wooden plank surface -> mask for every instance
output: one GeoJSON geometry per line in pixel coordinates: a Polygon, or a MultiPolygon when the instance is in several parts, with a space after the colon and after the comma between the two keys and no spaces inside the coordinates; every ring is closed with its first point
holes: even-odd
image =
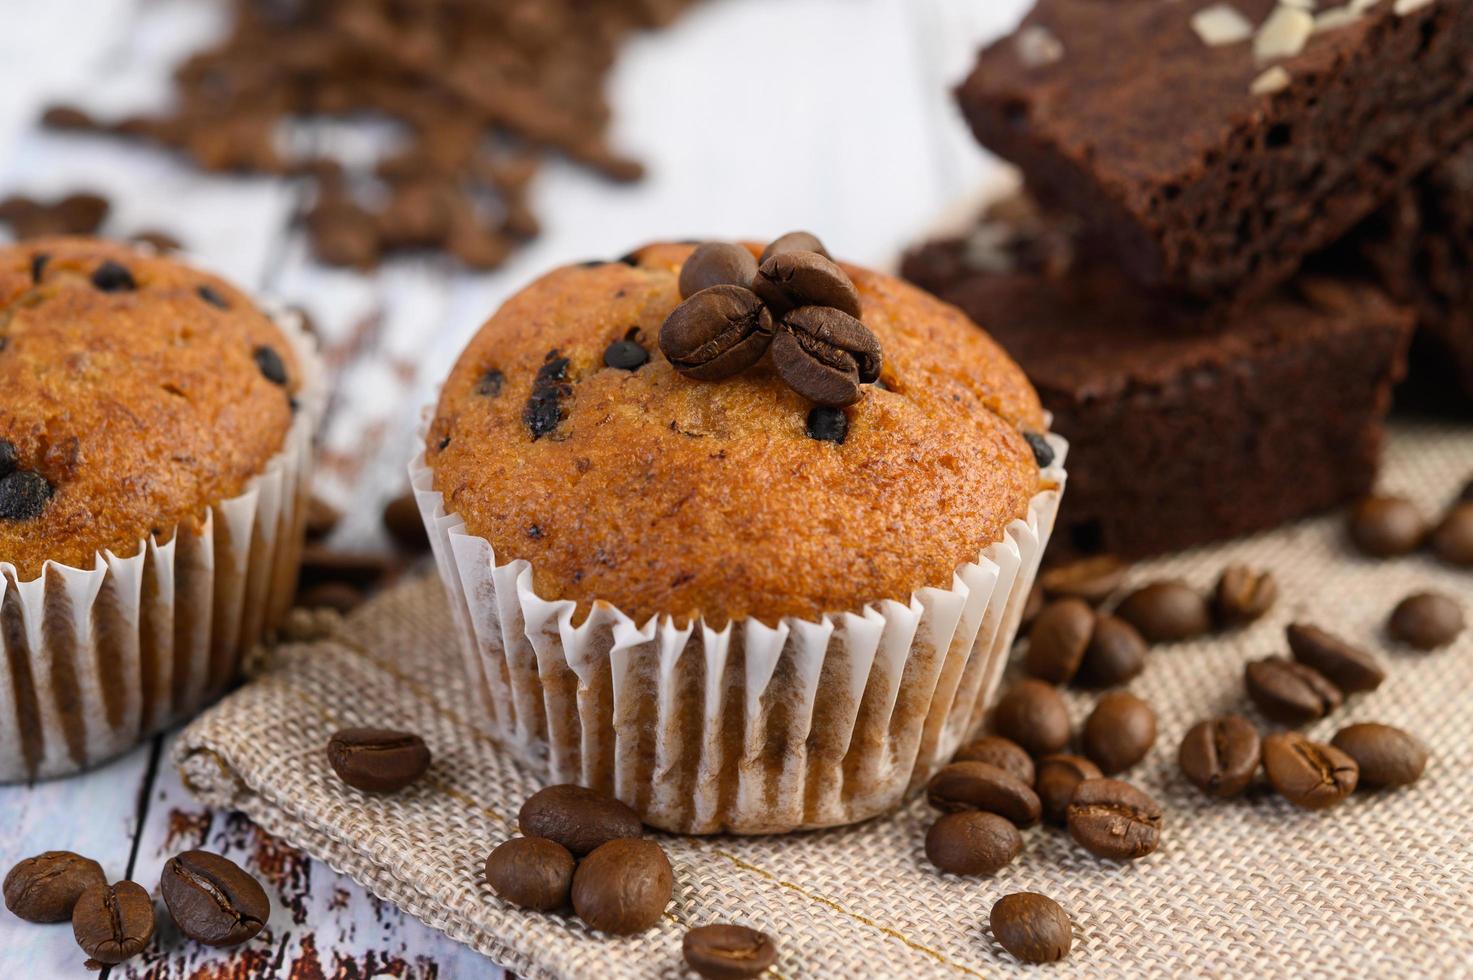
{"type": "MultiPolygon", "coordinates": [[[[635,40],[612,78],[616,145],[646,160],[651,177],[639,186],[614,187],[569,164],[553,163],[537,181],[534,200],[545,234],[495,275],[470,275],[439,259],[400,259],[370,277],[314,265],[290,220],[301,202],[291,182],[202,176],[163,153],[89,137],[39,132],[33,120],[45,103],[65,98],[105,115],[155,106],[167,98],[169,65],[224,26],[223,3],[200,0],[6,0],[7,30],[0,33],[0,190],[49,196],[84,187],[102,190],[116,203],[106,231],[122,235],[159,227],[178,235],[197,261],[272,299],[305,307],[319,325],[338,390],[326,432],[320,489],[348,512],[336,543],[361,548],[379,544],[378,507],[401,488],[419,414],[468,337],[503,299],[537,273],[562,262],[622,254],[634,245],[659,238],[772,236],[797,226],[817,230],[838,254],[882,266],[951,204],[985,181],[997,166],[972,145],[947,96],[980,42],[1007,29],[1027,4],[1020,0],[710,0],[668,30],[635,40]]],[[[133,877],[152,889],[168,856],[198,845],[230,855],[261,877],[273,899],[273,915],[263,935],[238,950],[212,951],[181,939],[162,915],[160,936],[148,954],[105,974],[130,978],[501,977],[489,961],[379,901],[348,879],[257,830],[239,815],[208,811],[193,801],[167,762],[168,735],[86,775],[29,786],[0,787],[0,870],[41,849],[70,848],[98,858],[112,878],[133,877]]],[[[0,913],[0,977],[88,977],[67,926],[35,927],[0,913]]],[[[309,136],[348,152],[372,152],[372,141],[337,129],[309,136]]]]}

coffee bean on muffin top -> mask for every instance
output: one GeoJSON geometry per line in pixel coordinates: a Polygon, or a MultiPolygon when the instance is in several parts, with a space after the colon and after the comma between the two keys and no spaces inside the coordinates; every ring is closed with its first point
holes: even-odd
{"type": "Polygon", "coordinates": [[[0,249],[0,465],[0,561],[15,565],[23,582],[39,576],[47,560],[90,569],[99,550],[130,557],[152,532],[166,539],[180,525],[198,529],[210,505],[237,496],[282,448],[293,421],[291,399],[299,384],[299,367],[285,335],[246,296],[218,279],[169,259],[111,243],[75,238],[43,239],[0,249]]]}
{"type": "MultiPolygon", "coordinates": [[[[713,626],[752,615],[770,623],[787,615],[810,618],[884,599],[907,600],[918,587],[950,587],[954,571],[1003,538],[1010,521],[1026,517],[1033,496],[1051,485],[1027,436],[1047,431],[1036,394],[1015,364],[965,315],[897,279],[849,265],[768,258],[772,273],[792,276],[765,290],[779,307],[811,290],[824,313],[798,320],[821,364],[807,380],[859,382],[857,402],[822,406],[799,393],[774,362],[771,334],[789,311],[775,312],[748,286],[723,281],[751,276],[753,267],[726,248],[706,248],[699,269],[685,268],[696,247],[659,243],[639,250],[625,263],[560,268],[524,289],[488,321],[464,352],[445,386],[424,446],[436,489],[471,534],[490,540],[499,562],[527,559],[539,597],[577,601],[581,617],[595,600],[605,600],[643,624],[653,615],[702,616],[713,626]],[[707,338],[705,319],[688,328],[681,372],[661,346],[661,328],[682,303],[681,274],[734,326],[707,338]],[[611,348],[626,340],[648,352],[649,361],[637,366],[611,348]],[[707,373],[690,365],[718,362],[723,370],[707,373]]],[[[762,247],[742,246],[756,259],[762,247]]]]}

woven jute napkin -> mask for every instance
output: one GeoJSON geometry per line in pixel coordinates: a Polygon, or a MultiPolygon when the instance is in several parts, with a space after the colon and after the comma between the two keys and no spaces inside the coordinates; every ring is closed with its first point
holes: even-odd
{"type": "MultiPolygon", "coordinates": [[[[1071,914],[1077,931],[1073,953],[1050,976],[1471,976],[1473,965],[1473,631],[1447,649],[1426,655],[1395,647],[1382,634],[1387,613],[1404,594],[1429,587],[1458,596],[1473,613],[1473,575],[1420,556],[1388,562],[1357,558],[1345,548],[1341,519],[1327,516],[1262,536],[1137,567],[1136,581],[1170,575],[1207,588],[1224,565],[1235,560],[1274,571],[1284,596],[1266,620],[1238,633],[1157,649],[1132,689],[1156,707],[1161,734],[1150,756],[1126,776],[1160,799],[1167,813],[1161,849],[1132,865],[1092,859],[1059,830],[1028,831],[1025,854],[994,878],[969,880],[937,873],[924,858],[923,835],[933,816],[922,800],[858,827],[767,838],[662,838],[676,871],[676,897],[659,928],[629,939],[591,933],[576,918],[523,912],[498,901],[481,878],[486,853],[515,832],[516,809],[539,785],[482,734],[438,581],[423,580],[398,588],[345,622],[321,621],[324,639],[277,648],[261,676],[193,723],[180,738],[177,760],[189,786],[210,804],[242,810],[262,826],[526,978],[681,978],[680,941],[687,926],[732,920],[766,930],[780,943],[777,977],[957,977],[1026,974],[991,937],[986,918],[997,897],[1024,889],[1051,895],[1071,914]],[[1406,727],[1432,748],[1427,775],[1408,791],[1359,795],[1327,813],[1300,812],[1264,790],[1230,802],[1210,802],[1178,776],[1174,753],[1185,729],[1204,716],[1244,709],[1243,662],[1284,650],[1283,625],[1295,619],[1311,620],[1381,652],[1391,675],[1379,691],[1357,697],[1309,733],[1324,740],[1349,722],[1375,720],[1406,727]],[[371,798],[341,785],[324,762],[329,733],[349,725],[392,726],[423,733],[436,757],[428,778],[397,797],[371,798]]],[[[1382,488],[1410,496],[1433,515],[1473,472],[1473,430],[1448,425],[1401,424],[1390,443],[1382,488]]],[[[1070,693],[1076,723],[1087,714],[1090,698],[1070,693]]]]}

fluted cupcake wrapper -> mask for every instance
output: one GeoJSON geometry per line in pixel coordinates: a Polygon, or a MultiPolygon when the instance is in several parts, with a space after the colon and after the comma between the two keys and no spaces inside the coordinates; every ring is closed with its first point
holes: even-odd
{"type": "Polygon", "coordinates": [[[211,505],[198,531],[181,526],[170,534],[143,539],[134,555],[122,559],[108,551],[98,553],[90,569],[47,562],[38,578],[22,582],[13,563],[0,562],[0,782],[57,776],[79,770],[119,754],[155,732],[192,715],[221,693],[237,674],[242,655],[290,609],[300,561],[313,456],[312,440],[325,404],[325,389],[315,347],[296,315],[282,311],[272,315],[296,353],[302,373],[297,412],[283,446],[239,496],[211,505]]]}
{"type": "Polygon", "coordinates": [[[635,808],[650,826],[681,833],[764,833],[849,824],[891,810],[928,779],[979,726],[1002,672],[1054,521],[1065,481],[1066,442],[1049,435],[1057,457],[1042,477],[1056,486],[1033,497],[1026,520],[1012,521],[1002,539],[956,570],[950,589],[922,588],[906,603],[887,600],[812,621],[788,616],[772,627],[750,618],[716,631],[700,622],[681,626],[665,616],[640,624],[606,602],[596,602],[582,623],[574,625],[576,602],[543,600],[534,593],[532,568],[525,559],[499,563],[491,542],[469,533],[459,517],[446,511],[422,452],[410,466],[410,478],[430,538],[489,734],[551,783],[574,782],[612,793],[635,808]]]}

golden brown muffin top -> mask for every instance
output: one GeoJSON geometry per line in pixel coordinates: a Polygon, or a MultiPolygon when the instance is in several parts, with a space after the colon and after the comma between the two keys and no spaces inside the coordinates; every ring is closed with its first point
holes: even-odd
{"type": "Polygon", "coordinates": [[[594,600],[606,600],[642,624],[657,613],[721,624],[752,615],[770,624],[787,615],[813,619],[883,599],[907,600],[921,586],[950,588],[953,572],[1003,536],[1041,488],[1040,469],[1023,431],[1043,431],[1044,416],[1035,392],[1009,356],[959,311],[892,277],[845,265],[863,300],[863,321],[883,344],[882,380],[845,411],[850,426],[843,444],[813,439],[806,430],[811,404],[781,383],[767,358],[737,377],[710,383],[678,375],[660,351],[656,340],[665,317],[681,302],[676,279],[691,246],[660,244],[644,248],[623,261],[567,267],[551,272],[509,300],[470,341],[446,383],[425,445],[436,488],[470,533],[490,540],[500,561],[527,559],[541,598],[576,600],[583,615],[594,600]],[[525,418],[534,388],[557,403],[560,419],[553,431],[534,439],[525,418]],[[649,352],[649,362],[633,371],[604,366],[606,348],[630,338],[649,352]]]}
{"type": "Polygon", "coordinates": [[[22,581],[39,576],[47,559],[89,569],[102,548],[129,557],[149,533],[167,539],[179,524],[197,528],[209,506],[238,495],[282,447],[293,419],[292,398],[300,379],[296,356],[279,328],[241,292],[214,276],[122,245],[75,238],[40,240],[0,250],[0,561],[15,564],[22,581]]]}

